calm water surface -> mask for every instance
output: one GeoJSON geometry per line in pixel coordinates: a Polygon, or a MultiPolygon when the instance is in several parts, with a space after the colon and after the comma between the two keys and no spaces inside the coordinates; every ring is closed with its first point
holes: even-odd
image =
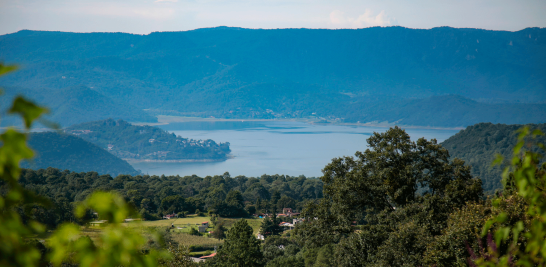
{"type": "MultiPolygon", "coordinates": [[[[330,162],[332,158],[344,156],[353,156],[356,151],[362,151],[367,148],[366,139],[374,132],[384,132],[389,128],[377,127],[366,127],[327,125],[313,125],[301,122],[283,121],[254,122],[256,121],[224,122],[195,122],[175,123],[159,126],[166,130],[186,138],[199,139],[211,139],[217,142],[229,142],[234,158],[221,162],[175,163],[133,163],[133,167],[151,175],[178,175],[182,176],[195,174],[202,177],[209,175],[220,175],[227,171],[233,176],[242,175],[255,177],[264,174],[283,174],[293,176],[304,175],[308,177],[318,177],[322,175],[321,169],[330,162]]],[[[435,138],[440,142],[455,134],[459,130],[415,129],[406,129],[413,140],[423,137],[430,139],[435,138]]]]}

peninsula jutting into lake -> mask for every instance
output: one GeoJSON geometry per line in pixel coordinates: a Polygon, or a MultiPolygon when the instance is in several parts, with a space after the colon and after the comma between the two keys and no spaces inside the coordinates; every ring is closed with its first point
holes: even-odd
{"type": "Polygon", "coordinates": [[[227,159],[228,155],[231,151],[229,142],[217,143],[212,140],[197,140],[184,138],[152,126],[140,126],[134,125],[122,120],[107,119],[107,120],[89,122],[71,126],[63,131],[80,137],[105,149],[122,159],[149,161],[165,161],[169,162],[180,161],[219,161],[227,159]]]}

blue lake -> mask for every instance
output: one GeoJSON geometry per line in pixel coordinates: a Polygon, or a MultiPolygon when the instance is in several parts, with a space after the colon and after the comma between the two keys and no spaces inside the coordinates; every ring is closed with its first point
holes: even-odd
{"type": "MultiPolygon", "coordinates": [[[[304,175],[308,177],[318,177],[322,175],[321,171],[334,157],[353,156],[356,151],[364,151],[367,147],[366,139],[374,132],[385,132],[388,128],[382,127],[371,127],[328,125],[316,125],[291,121],[192,121],[194,122],[173,123],[159,127],[186,138],[199,139],[211,139],[217,142],[230,142],[233,158],[222,162],[161,163],[153,162],[146,162],[132,163],[133,167],[151,175],[178,175],[182,176],[194,174],[203,177],[209,175],[220,175],[227,171],[233,176],[241,175],[257,177],[266,174],[283,174],[293,176],[304,175]]],[[[435,138],[440,142],[455,134],[458,130],[408,128],[406,130],[413,140],[423,137],[430,139],[435,138]]]]}

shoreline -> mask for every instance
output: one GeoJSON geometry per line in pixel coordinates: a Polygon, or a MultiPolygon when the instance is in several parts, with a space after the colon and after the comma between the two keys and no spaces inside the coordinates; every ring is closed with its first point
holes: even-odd
{"type": "Polygon", "coordinates": [[[133,163],[141,163],[145,162],[156,163],[182,163],[203,162],[221,162],[227,160],[231,158],[221,159],[191,159],[171,160],[164,160],[144,159],[140,159],[122,158],[122,159],[130,164],[133,163]]]}
{"type": "Polygon", "coordinates": [[[394,126],[398,126],[402,128],[419,129],[449,130],[462,130],[467,127],[445,127],[429,126],[407,125],[392,123],[375,122],[359,123],[337,123],[333,122],[323,123],[315,121],[311,119],[297,118],[291,119],[236,119],[214,118],[190,117],[166,115],[157,115],[158,121],[157,123],[136,122],[130,122],[134,125],[148,125],[150,126],[167,125],[171,123],[196,122],[250,122],[248,121],[257,122],[300,122],[315,125],[349,126],[366,127],[376,127],[389,128],[394,126]]]}
{"type": "Polygon", "coordinates": [[[202,162],[220,162],[235,158],[236,157],[231,154],[227,154],[225,159],[189,159],[169,160],[145,159],[124,158],[120,158],[123,160],[129,163],[129,164],[134,163],[150,162],[157,163],[181,163],[202,162]]]}

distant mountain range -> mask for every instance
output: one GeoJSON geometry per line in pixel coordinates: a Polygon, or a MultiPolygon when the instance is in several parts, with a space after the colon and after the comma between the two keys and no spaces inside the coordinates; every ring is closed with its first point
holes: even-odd
{"type": "Polygon", "coordinates": [[[25,31],[0,36],[0,60],[21,65],[21,70],[0,80],[0,84],[39,99],[42,91],[55,96],[57,91],[66,98],[52,97],[43,102],[54,109],[54,117],[64,126],[97,119],[102,115],[133,121],[154,121],[153,117],[140,112],[146,109],[150,115],[165,114],[233,118],[286,118],[315,117],[319,120],[351,122],[385,121],[402,125],[462,127],[481,122],[506,123],[546,123],[546,28],[530,28],[515,32],[440,27],[427,30],[396,27],[337,30],[300,29],[259,30],[219,27],[180,32],[161,32],[142,35],[119,33],[80,33],[25,31]],[[95,100],[61,108],[69,99],[81,97],[67,92],[87,90],[96,93],[95,100]],[[82,112],[69,112],[78,106],[82,112]]]}
{"type": "Polygon", "coordinates": [[[109,174],[115,177],[120,174],[138,175],[140,173],[133,168],[130,164],[109,153],[105,150],[95,145],[75,136],[67,134],[61,134],[54,132],[43,132],[39,133],[30,133],[28,145],[36,152],[36,156],[30,161],[24,161],[20,166],[24,168],[39,169],[44,169],[50,167],[77,172],[87,172],[94,171],[100,174],[109,174]]]}

